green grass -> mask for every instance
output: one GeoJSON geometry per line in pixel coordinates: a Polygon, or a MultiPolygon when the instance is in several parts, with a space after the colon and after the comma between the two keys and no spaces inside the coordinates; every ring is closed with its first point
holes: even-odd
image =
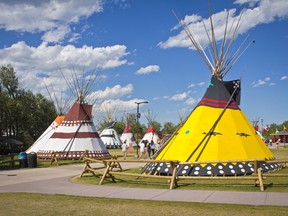
{"type": "Polygon", "coordinates": [[[107,215],[112,216],[123,216],[130,215],[137,216],[142,215],[157,216],[161,215],[165,216],[186,215],[184,216],[197,215],[242,216],[246,216],[250,215],[259,216],[287,215],[288,207],[274,206],[257,206],[239,205],[217,204],[197,203],[158,201],[152,201],[104,198],[86,197],[59,195],[36,194],[22,193],[0,193],[0,215],[18,216],[19,215],[28,215],[32,216],[37,215],[53,216],[58,215],[64,216],[69,215],[92,215],[103,216],[107,215]]]}
{"type": "MultiPolygon", "coordinates": [[[[64,216],[69,215],[97,215],[122,216],[130,215],[137,216],[141,215],[158,216],[183,215],[187,216],[192,215],[212,215],[229,216],[233,213],[233,216],[249,216],[247,215],[260,216],[287,215],[288,207],[278,206],[256,206],[240,205],[218,204],[197,203],[158,201],[153,201],[103,198],[57,195],[21,193],[0,193],[0,216],[5,215],[15,216],[22,215],[41,215],[50,216],[60,215],[64,216]]],[[[189,180],[188,182],[183,181],[179,181],[180,187],[175,190],[181,189],[218,190],[259,191],[259,188],[255,187],[253,182],[247,181],[243,182],[239,181],[234,182],[221,181],[217,182],[205,181],[197,181],[193,182],[189,180]]],[[[138,179],[134,178],[126,179],[122,177],[117,179],[117,184],[113,183],[109,180],[105,180],[104,185],[123,186],[128,187],[168,188],[169,184],[167,181],[151,179],[138,179]]],[[[280,191],[287,192],[288,181],[287,178],[279,178],[271,179],[273,185],[265,190],[270,192],[275,191],[280,191]]],[[[83,178],[73,178],[74,182],[89,184],[98,184],[100,179],[93,176],[86,176],[83,178]]],[[[288,149],[276,149],[272,151],[277,159],[288,159],[288,149]]],[[[38,166],[43,167],[49,167],[51,160],[38,160],[38,166]]],[[[66,160],[59,161],[60,165],[79,163],[79,160],[70,161],[66,160]]],[[[125,171],[139,173],[139,168],[133,168],[125,171]]],[[[121,155],[121,150],[116,150],[112,149],[111,154],[117,154],[121,155]]],[[[128,156],[134,159],[135,154],[130,153],[128,156]]],[[[280,171],[287,172],[287,169],[280,171]]],[[[267,184],[268,180],[264,182],[267,184]]]]}
{"type": "MultiPolygon", "coordinates": [[[[253,180],[191,180],[182,180],[178,182],[179,187],[176,188],[176,190],[207,190],[230,191],[245,191],[258,192],[260,191],[259,187],[255,186],[255,181],[253,180]]],[[[103,185],[109,186],[150,188],[165,189],[169,189],[169,183],[167,180],[150,178],[139,178],[124,176],[115,175],[116,179],[116,184],[111,179],[107,178],[104,180],[103,185]]],[[[288,177],[267,177],[267,180],[264,180],[264,186],[266,192],[288,192],[288,177]]],[[[91,174],[86,174],[81,178],[78,176],[71,179],[71,182],[75,183],[86,184],[91,184],[98,185],[100,181],[100,177],[96,177],[91,174]]],[[[288,149],[280,148],[278,149],[272,149],[272,153],[275,155],[276,159],[288,159],[288,149]]],[[[135,167],[137,168],[123,170],[124,172],[135,173],[139,173],[141,172],[139,167],[135,167]]],[[[288,174],[288,169],[283,169],[274,173],[283,173],[288,174]]],[[[113,154],[117,154],[121,153],[121,150],[113,149],[113,154]]],[[[129,154],[130,159],[134,158],[134,154],[129,154]]]]}

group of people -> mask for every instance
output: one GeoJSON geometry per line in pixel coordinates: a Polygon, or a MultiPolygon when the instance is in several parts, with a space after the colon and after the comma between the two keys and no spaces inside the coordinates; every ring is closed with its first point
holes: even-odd
{"type": "Polygon", "coordinates": [[[143,141],[139,144],[140,150],[140,157],[138,158],[142,159],[140,158],[145,159],[147,159],[147,155],[148,153],[148,158],[150,158],[151,160],[151,158],[155,153],[155,152],[159,150],[160,146],[160,144],[158,143],[154,143],[153,138],[150,142],[147,140],[141,140],[143,141]]]}
{"type": "MultiPolygon", "coordinates": [[[[139,145],[140,150],[140,154],[139,158],[142,159],[147,159],[147,155],[150,160],[157,150],[158,151],[160,148],[160,144],[158,143],[154,143],[153,138],[150,142],[147,140],[142,140],[142,141],[139,145]]],[[[129,143],[128,145],[126,140],[125,140],[122,145],[122,150],[124,159],[126,159],[128,150],[129,148],[129,143]]]]}

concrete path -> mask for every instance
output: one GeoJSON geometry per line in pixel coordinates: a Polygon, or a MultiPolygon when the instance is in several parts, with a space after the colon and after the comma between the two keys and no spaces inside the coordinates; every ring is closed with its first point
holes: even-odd
{"type": "MultiPolygon", "coordinates": [[[[17,170],[0,171],[0,192],[21,192],[55,194],[82,196],[131,199],[146,200],[175,201],[184,202],[214,203],[237,204],[252,205],[263,205],[284,206],[288,206],[288,193],[264,192],[248,192],[214,191],[182,190],[156,189],[130,188],[103,186],[75,184],[68,182],[70,177],[80,175],[85,165],[68,165],[56,167],[44,168],[21,169],[17,170]]],[[[137,164],[130,164],[130,166],[137,167],[137,164]]]]}

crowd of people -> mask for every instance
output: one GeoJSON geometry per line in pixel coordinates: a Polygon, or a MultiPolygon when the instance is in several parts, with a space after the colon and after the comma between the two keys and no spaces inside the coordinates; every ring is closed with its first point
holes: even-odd
{"type": "Polygon", "coordinates": [[[147,159],[148,157],[150,160],[155,153],[156,152],[160,149],[160,144],[159,142],[155,143],[154,144],[153,138],[150,142],[147,140],[142,140],[142,141],[139,145],[140,150],[140,154],[139,158],[142,159],[147,159]]]}
{"type": "MultiPolygon", "coordinates": [[[[153,138],[150,142],[147,140],[142,140],[140,144],[139,142],[139,149],[140,153],[139,158],[142,159],[152,159],[152,157],[160,148],[160,142],[154,143],[153,138]]],[[[129,145],[127,142],[127,140],[125,140],[122,145],[122,150],[124,159],[128,158],[127,157],[128,149],[129,149],[129,145]]]]}

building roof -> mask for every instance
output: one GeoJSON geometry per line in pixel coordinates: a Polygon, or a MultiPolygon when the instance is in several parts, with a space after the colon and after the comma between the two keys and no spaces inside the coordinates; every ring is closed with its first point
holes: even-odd
{"type": "Polygon", "coordinates": [[[288,131],[279,131],[278,133],[274,133],[270,135],[277,135],[275,136],[279,135],[278,136],[280,135],[285,136],[283,135],[288,136],[288,131]]]}

